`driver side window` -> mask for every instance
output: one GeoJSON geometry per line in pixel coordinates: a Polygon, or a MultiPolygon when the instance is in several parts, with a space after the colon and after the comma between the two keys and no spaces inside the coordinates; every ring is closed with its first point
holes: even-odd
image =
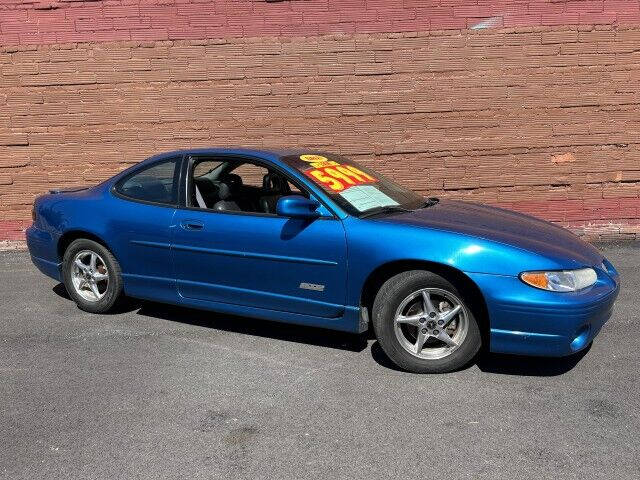
{"type": "Polygon", "coordinates": [[[244,160],[196,159],[190,170],[190,181],[189,206],[221,212],[272,215],[276,215],[276,206],[279,199],[286,195],[296,195],[310,196],[289,178],[280,172],[261,164],[244,160]]]}

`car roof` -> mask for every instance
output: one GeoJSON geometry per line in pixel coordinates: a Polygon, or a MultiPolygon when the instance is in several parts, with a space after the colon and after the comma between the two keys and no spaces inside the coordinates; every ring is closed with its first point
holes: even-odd
{"type": "Polygon", "coordinates": [[[152,162],[179,155],[209,155],[213,156],[218,155],[243,155],[257,157],[277,161],[283,157],[292,155],[297,156],[304,154],[322,154],[327,155],[328,153],[313,149],[295,148],[251,149],[253,148],[231,147],[210,147],[206,148],[197,148],[176,150],[155,155],[143,161],[142,163],[152,162]]]}

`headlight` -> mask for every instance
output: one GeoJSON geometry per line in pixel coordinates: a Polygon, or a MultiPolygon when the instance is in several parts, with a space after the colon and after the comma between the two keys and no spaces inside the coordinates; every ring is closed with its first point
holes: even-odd
{"type": "Polygon", "coordinates": [[[597,280],[597,275],[594,269],[590,268],[568,271],[530,272],[524,272],[520,274],[520,279],[525,283],[531,286],[545,290],[559,292],[572,292],[586,288],[594,284],[597,280]]]}

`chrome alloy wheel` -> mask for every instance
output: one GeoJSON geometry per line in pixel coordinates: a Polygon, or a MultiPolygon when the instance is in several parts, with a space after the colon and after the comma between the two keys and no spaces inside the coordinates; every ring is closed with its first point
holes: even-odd
{"type": "Polygon", "coordinates": [[[397,339],[404,349],[416,357],[423,359],[440,359],[448,356],[460,347],[466,338],[469,327],[468,315],[466,308],[460,299],[448,291],[437,288],[426,288],[417,291],[406,297],[401,303],[396,312],[394,319],[394,329],[397,339]]]}
{"type": "Polygon", "coordinates": [[[109,276],[106,264],[100,255],[90,250],[83,250],[76,254],[71,265],[71,276],[74,289],[82,298],[90,302],[96,302],[103,298],[108,288],[109,276]]]}

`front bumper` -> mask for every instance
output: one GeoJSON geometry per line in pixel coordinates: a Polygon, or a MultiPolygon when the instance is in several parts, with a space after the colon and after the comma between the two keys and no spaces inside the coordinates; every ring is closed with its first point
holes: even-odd
{"type": "Polygon", "coordinates": [[[588,346],[612,314],[614,304],[619,292],[619,277],[611,265],[609,272],[597,267],[598,279],[594,285],[578,292],[565,293],[549,292],[533,288],[525,284],[516,277],[470,273],[469,277],[474,280],[484,294],[490,319],[490,350],[494,352],[527,355],[552,356],[563,356],[572,354],[588,346]]]}

